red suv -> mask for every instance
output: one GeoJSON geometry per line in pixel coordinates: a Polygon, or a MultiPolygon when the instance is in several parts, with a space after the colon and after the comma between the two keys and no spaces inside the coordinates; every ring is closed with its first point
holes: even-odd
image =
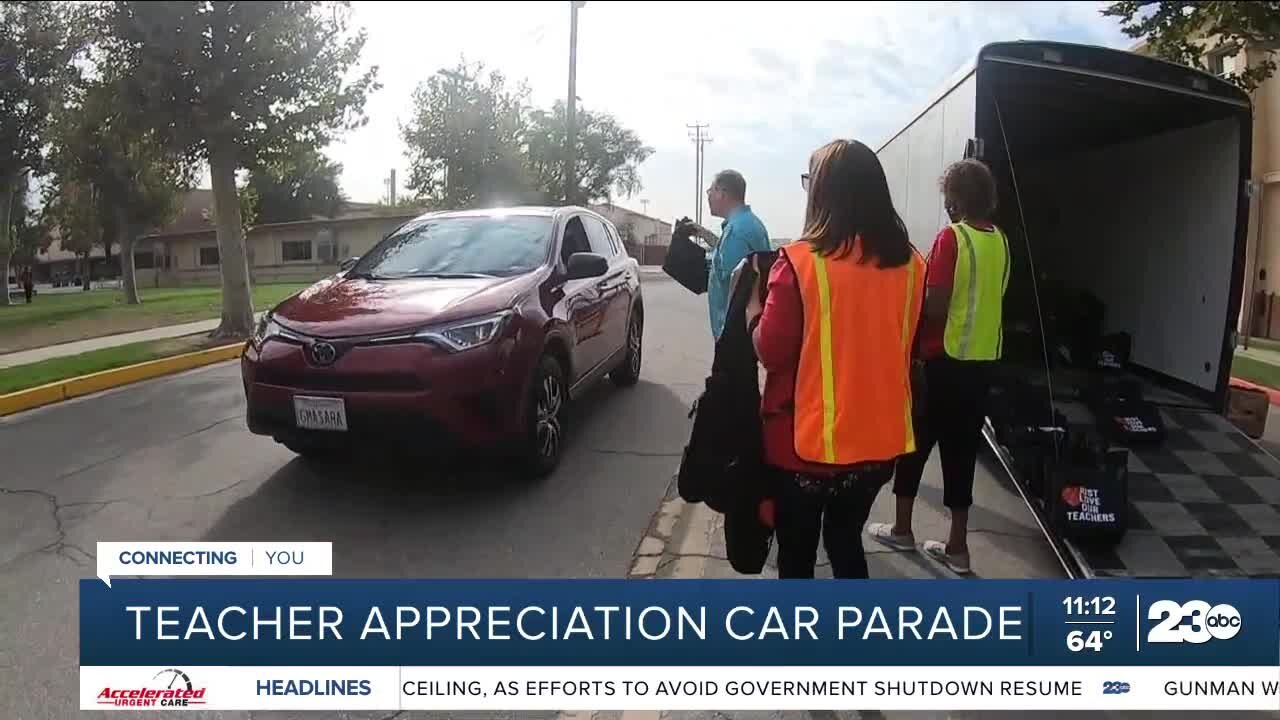
{"type": "Polygon", "coordinates": [[[493,209],[426,214],[403,225],[339,273],[282,302],[261,319],[241,358],[249,430],[272,437],[303,456],[330,456],[371,441],[392,441],[411,448],[513,450],[536,475],[554,470],[562,450],[562,415],[567,401],[607,373],[617,385],[633,386],[640,372],[643,315],[637,262],[627,255],[614,226],[586,208],[566,207],[493,209]]]}

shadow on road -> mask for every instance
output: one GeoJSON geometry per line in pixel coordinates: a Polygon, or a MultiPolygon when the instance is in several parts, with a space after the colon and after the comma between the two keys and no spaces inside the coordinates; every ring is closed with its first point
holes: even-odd
{"type": "Polygon", "coordinates": [[[622,576],[639,536],[666,489],[685,432],[687,408],[665,385],[643,382],[631,389],[617,389],[606,383],[590,391],[573,406],[564,457],[556,473],[537,480],[500,461],[482,458],[445,463],[407,454],[371,455],[330,465],[296,457],[278,469],[251,494],[230,505],[202,539],[220,541],[333,541],[335,577],[462,577],[622,576]]]}

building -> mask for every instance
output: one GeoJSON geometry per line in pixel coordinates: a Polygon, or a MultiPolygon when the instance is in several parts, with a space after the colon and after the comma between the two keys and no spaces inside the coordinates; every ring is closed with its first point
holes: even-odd
{"type": "MultiPolygon", "coordinates": [[[[333,273],[342,259],[363,254],[395,228],[425,211],[412,208],[390,208],[369,204],[347,203],[342,213],[335,217],[256,225],[247,232],[245,240],[251,279],[256,283],[313,281],[333,273]]],[[[216,285],[220,283],[220,260],[213,215],[211,190],[197,190],[188,194],[178,218],[166,227],[142,237],[135,244],[134,258],[138,285],[142,287],[171,287],[197,285],[216,285]]]]}
{"type": "MultiPolygon", "coordinates": [[[[1256,337],[1280,338],[1280,71],[1252,91],[1253,115],[1251,174],[1251,202],[1244,291],[1239,329],[1245,331],[1244,317],[1252,315],[1249,333],[1256,337]]],[[[1269,50],[1240,47],[1217,50],[1203,57],[1205,64],[1217,75],[1226,77],[1241,69],[1258,65],[1273,53],[1269,50]]],[[[1141,41],[1131,49],[1135,53],[1148,55],[1147,44],[1141,41]]],[[[1206,41],[1206,47],[1217,44],[1206,41]]]]}
{"type": "Polygon", "coordinates": [[[664,262],[673,229],[672,224],[638,212],[611,203],[607,204],[593,205],[589,208],[605,217],[617,227],[628,253],[643,265],[660,265],[664,262]]]}

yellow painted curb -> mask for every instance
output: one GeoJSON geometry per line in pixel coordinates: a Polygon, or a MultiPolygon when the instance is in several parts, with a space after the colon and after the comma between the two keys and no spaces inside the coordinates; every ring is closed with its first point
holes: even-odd
{"type": "Polygon", "coordinates": [[[63,380],[7,394],[0,395],[0,417],[112,388],[240,357],[245,342],[232,344],[153,360],[63,380]]]}

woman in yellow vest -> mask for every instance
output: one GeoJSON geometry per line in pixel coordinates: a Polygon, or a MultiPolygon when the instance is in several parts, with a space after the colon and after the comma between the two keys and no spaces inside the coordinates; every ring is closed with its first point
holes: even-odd
{"type": "Polygon", "coordinates": [[[896,458],[914,449],[909,376],[912,344],[923,298],[924,261],[909,243],[906,228],[893,206],[883,168],[874,152],[860,142],[837,140],[815,151],[801,183],[809,195],[803,238],[784,247],[768,275],[768,292],[762,308],[758,291],[746,313],[757,354],[767,372],[761,403],[765,462],[778,472],[777,496],[762,507],[762,518],[775,526],[778,548],[778,571],[781,578],[813,578],[820,535],[837,578],[867,578],[868,570],[860,536],[877,493],[890,480],[896,458]]]}
{"type": "Polygon", "coordinates": [[[959,575],[971,573],[967,534],[968,509],[972,504],[975,466],[985,414],[992,365],[1002,356],[1002,301],[1009,281],[1010,261],[1007,237],[991,222],[997,205],[996,184],[987,166],[976,160],[965,160],[949,166],[941,181],[946,209],[953,222],[939,232],[929,256],[925,308],[918,353],[924,363],[925,397],[917,451],[899,461],[893,489],[897,498],[895,523],[871,523],[867,532],[883,544],[900,549],[915,549],[911,515],[926,461],[935,443],[939,446],[943,477],[943,502],[952,515],[948,541],[925,541],[920,550],[959,575]]]}

